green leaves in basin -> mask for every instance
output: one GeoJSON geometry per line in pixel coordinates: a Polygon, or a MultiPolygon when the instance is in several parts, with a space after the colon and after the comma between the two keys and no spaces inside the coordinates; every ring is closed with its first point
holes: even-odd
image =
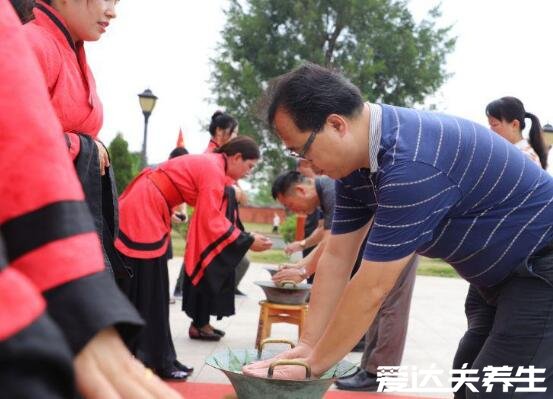
{"type": "Polygon", "coordinates": [[[246,365],[252,362],[254,359],[250,357],[250,355],[247,349],[245,349],[244,352],[244,360],[243,365],[246,365]]]}
{"type": "Polygon", "coordinates": [[[228,356],[229,360],[228,367],[227,369],[232,372],[238,373],[242,373],[242,368],[245,363],[241,361],[239,357],[229,348],[228,351],[228,356]]]}

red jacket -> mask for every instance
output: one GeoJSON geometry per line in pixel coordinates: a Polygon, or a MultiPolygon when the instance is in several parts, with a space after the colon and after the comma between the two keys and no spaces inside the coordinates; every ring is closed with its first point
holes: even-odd
{"type": "Polygon", "coordinates": [[[35,19],[24,26],[27,36],[45,77],[51,100],[59,120],[70,144],[70,153],[73,160],[79,152],[80,142],[75,133],[82,133],[96,138],[103,122],[103,112],[102,105],[96,91],[96,85],[91,71],[87,63],[83,42],[73,42],[62,17],[56,10],[42,1],[38,0],[37,5],[34,9],[35,19]]]}
{"type": "Polygon", "coordinates": [[[157,169],[145,169],[127,188],[119,199],[120,219],[120,233],[115,245],[120,252],[129,257],[148,259],[164,256],[166,251],[171,230],[170,209],[184,201],[195,208],[191,219],[187,239],[185,258],[186,270],[195,284],[202,278],[205,270],[222,251],[237,241],[239,237],[246,235],[242,241],[247,243],[244,253],[253,241],[246,233],[243,233],[226,218],[226,202],[224,198],[224,190],[227,177],[225,173],[225,156],[221,154],[202,154],[176,157],[159,165],[157,169]]]}
{"type": "Polygon", "coordinates": [[[99,242],[90,217],[81,220],[82,211],[87,216],[87,211],[82,192],[66,150],[61,128],[50,103],[43,77],[38,73],[39,67],[25,39],[25,35],[8,1],[0,0],[0,99],[0,147],[2,151],[0,158],[0,191],[2,195],[2,205],[0,209],[0,232],[4,239],[8,266],[0,272],[0,340],[8,337],[27,325],[43,311],[44,305],[40,292],[81,277],[96,273],[104,268],[99,242]]]}

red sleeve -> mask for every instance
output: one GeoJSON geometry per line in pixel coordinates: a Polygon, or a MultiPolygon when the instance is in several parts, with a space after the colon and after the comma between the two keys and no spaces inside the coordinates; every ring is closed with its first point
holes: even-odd
{"type": "Polygon", "coordinates": [[[72,158],[73,162],[78,155],[80,151],[80,140],[78,135],[74,133],[65,133],[67,140],[69,149],[69,153],[71,160],[72,158]]]}
{"type": "MultiPolygon", "coordinates": [[[[3,10],[0,14],[0,82],[0,121],[0,147],[3,153],[0,158],[2,205],[0,209],[0,228],[5,238],[9,263],[23,273],[40,289],[44,290],[103,269],[103,260],[99,242],[71,161],[67,154],[67,147],[61,128],[50,103],[43,75],[36,72],[40,69],[28,45],[22,28],[17,21],[9,20],[14,10],[3,10]]],[[[12,7],[6,2],[2,2],[2,8],[12,7]]]]}
{"type": "Polygon", "coordinates": [[[31,282],[17,271],[9,269],[0,270],[0,341],[4,340],[20,331],[32,323],[39,315],[43,313],[45,306],[45,302],[31,282]]]}

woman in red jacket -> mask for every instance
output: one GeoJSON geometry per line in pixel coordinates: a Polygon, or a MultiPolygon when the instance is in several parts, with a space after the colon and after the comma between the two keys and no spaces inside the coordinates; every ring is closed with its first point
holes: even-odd
{"type": "MultiPolygon", "coordinates": [[[[270,240],[260,235],[243,232],[227,218],[226,209],[225,186],[228,178],[237,179],[244,177],[255,165],[260,156],[258,146],[250,137],[237,137],[210,154],[190,155],[179,156],[163,163],[155,169],[147,168],[128,186],[120,198],[120,233],[115,245],[133,271],[133,278],[122,288],[140,312],[147,324],[133,349],[134,354],[162,377],[168,379],[185,379],[186,375],[179,371],[169,325],[169,300],[166,250],[169,244],[171,227],[171,211],[175,206],[186,203],[194,207],[187,238],[185,259],[186,269],[185,279],[207,296],[221,298],[221,291],[230,286],[230,295],[233,295],[234,279],[234,267],[249,249],[260,251],[270,248],[270,240]]],[[[199,328],[208,329],[210,311],[208,307],[206,320],[203,312],[199,328]]],[[[234,307],[216,315],[225,316],[234,313],[234,307]]],[[[195,318],[196,310],[191,303],[189,315],[195,318]]]]}
{"type": "Polygon", "coordinates": [[[77,390],[82,397],[177,398],[177,394],[167,387],[134,359],[125,347],[120,336],[131,337],[142,323],[135,309],[121,293],[105,269],[99,241],[83,194],[67,153],[60,125],[52,108],[41,72],[14,11],[7,0],[0,0],[0,119],[0,191],[3,195],[0,216],[0,396],[7,398],[74,398],[77,390]]]}
{"type": "Polygon", "coordinates": [[[38,61],[46,81],[51,102],[64,131],[69,153],[76,168],[104,250],[104,257],[107,268],[119,275],[124,269],[113,247],[114,238],[117,234],[117,193],[107,150],[97,137],[103,122],[103,108],[97,93],[93,75],[87,63],[84,45],[84,41],[98,41],[109,25],[111,20],[116,17],[115,8],[116,0],[98,0],[76,1],[54,0],[37,0],[33,11],[35,18],[24,26],[29,41],[38,61]]]}

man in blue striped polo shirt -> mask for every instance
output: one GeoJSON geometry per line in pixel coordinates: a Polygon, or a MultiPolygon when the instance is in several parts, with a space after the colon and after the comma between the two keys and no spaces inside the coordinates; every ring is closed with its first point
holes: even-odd
{"type": "MultiPolygon", "coordinates": [[[[541,386],[553,387],[553,314],[553,180],[512,145],[484,127],[470,121],[446,115],[384,105],[363,103],[359,90],[339,74],[309,63],[277,79],[269,89],[268,120],[288,149],[295,155],[309,160],[324,173],[336,180],[336,205],[331,236],[318,266],[307,324],[298,347],[284,356],[305,358],[317,376],[342,358],[361,337],[402,270],[414,253],[446,260],[496,308],[495,318],[487,339],[470,368],[482,370],[485,366],[533,366],[546,368],[546,380],[541,386]],[[369,230],[361,269],[348,285],[347,279],[356,254],[369,230]]],[[[301,369],[288,366],[279,372],[283,378],[299,377],[301,369]]],[[[497,385],[487,398],[506,397],[497,385]]],[[[258,374],[261,363],[244,370],[258,374]]],[[[479,394],[468,391],[466,397],[474,398],[479,394]]],[[[480,391],[486,390],[477,382],[480,391]]]]}

